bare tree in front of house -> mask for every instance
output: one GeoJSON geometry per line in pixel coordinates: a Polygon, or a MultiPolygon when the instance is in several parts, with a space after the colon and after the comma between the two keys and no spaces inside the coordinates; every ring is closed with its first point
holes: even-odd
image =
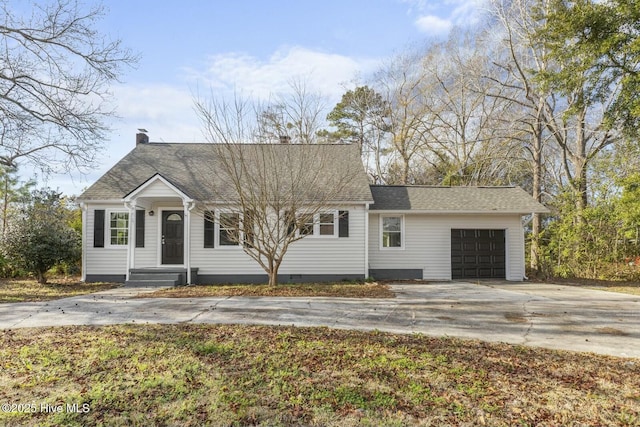
{"type": "MultiPolygon", "coordinates": [[[[267,144],[250,144],[260,139],[261,120],[266,109],[255,103],[236,97],[233,102],[215,99],[196,101],[196,110],[202,120],[211,151],[212,160],[207,168],[193,171],[210,187],[216,199],[204,203],[205,216],[219,224],[219,245],[241,245],[245,253],[258,263],[268,276],[270,286],[278,283],[278,272],[286,254],[293,243],[312,233],[338,235],[340,216],[349,215],[339,209],[339,202],[349,200],[354,183],[366,182],[366,177],[361,169],[358,147],[349,145],[307,144],[293,144],[287,135],[281,135],[283,143],[267,144]]],[[[301,111],[284,112],[290,116],[301,116],[301,111]]]]}

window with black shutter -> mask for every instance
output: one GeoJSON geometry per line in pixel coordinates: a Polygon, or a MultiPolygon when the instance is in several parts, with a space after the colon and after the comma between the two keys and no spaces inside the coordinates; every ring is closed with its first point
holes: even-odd
{"type": "Polygon", "coordinates": [[[339,226],[339,237],[349,237],[349,211],[339,211],[339,220],[338,218],[339,226]]]}
{"type": "Polygon", "coordinates": [[[144,248],[145,242],[145,210],[136,210],[136,248],[144,248]]]}
{"type": "Polygon", "coordinates": [[[215,219],[213,211],[206,211],[204,215],[204,248],[215,248],[215,219]]]}
{"type": "Polygon", "coordinates": [[[94,242],[93,246],[97,248],[104,248],[105,230],[105,210],[94,210],[94,242]]]}

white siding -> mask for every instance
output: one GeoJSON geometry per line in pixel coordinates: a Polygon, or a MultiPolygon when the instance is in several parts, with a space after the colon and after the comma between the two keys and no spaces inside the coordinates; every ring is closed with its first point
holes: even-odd
{"type": "Polygon", "coordinates": [[[159,178],[149,184],[138,193],[136,197],[152,198],[157,197],[176,197],[177,193],[163,182],[159,178]]]}
{"type": "Polygon", "coordinates": [[[369,237],[369,268],[374,269],[422,269],[424,280],[451,280],[451,229],[463,228],[470,229],[506,229],[506,280],[519,281],[523,279],[525,272],[524,249],[524,238],[521,217],[517,215],[448,215],[404,214],[404,249],[380,249],[380,214],[370,212],[369,237]]]}
{"type": "MultiPolygon", "coordinates": [[[[85,274],[93,275],[100,274],[111,275],[126,274],[127,247],[110,248],[106,247],[102,248],[93,248],[94,236],[94,229],[95,209],[102,209],[106,210],[113,209],[124,209],[124,204],[114,204],[112,205],[89,205],[87,210],[86,239],[86,270],[85,274]]],[[[107,232],[109,224],[109,219],[105,216],[105,244],[108,238],[107,232]]]]}
{"type": "MultiPolygon", "coordinates": [[[[365,218],[366,212],[363,206],[341,206],[336,209],[349,211],[349,237],[337,238],[307,237],[294,243],[289,247],[278,274],[365,274],[365,218]]],[[[191,239],[192,245],[191,266],[199,268],[198,274],[264,274],[264,270],[239,247],[226,247],[204,248],[204,220],[201,215],[197,214],[192,216],[192,228],[191,239]]]]}

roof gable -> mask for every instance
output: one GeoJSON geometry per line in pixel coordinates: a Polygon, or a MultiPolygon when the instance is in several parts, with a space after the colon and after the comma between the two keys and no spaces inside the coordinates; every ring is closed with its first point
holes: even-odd
{"type": "Polygon", "coordinates": [[[191,200],[190,196],[186,194],[157,172],[150,178],[138,187],[124,197],[125,202],[131,200],[137,197],[154,196],[166,197],[168,195],[177,196],[184,199],[191,200]],[[162,194],[167,192],[167,189],[169,194],[162,194]]]}

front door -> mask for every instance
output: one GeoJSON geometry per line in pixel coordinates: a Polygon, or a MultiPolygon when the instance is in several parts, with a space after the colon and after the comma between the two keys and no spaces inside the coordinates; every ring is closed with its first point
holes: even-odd
{"type": "Polygon", "coordinates": [[[162,250],[162,264],[184,264],[184,211],[162,211],[162,238],[161,242],[162,250]]]}

